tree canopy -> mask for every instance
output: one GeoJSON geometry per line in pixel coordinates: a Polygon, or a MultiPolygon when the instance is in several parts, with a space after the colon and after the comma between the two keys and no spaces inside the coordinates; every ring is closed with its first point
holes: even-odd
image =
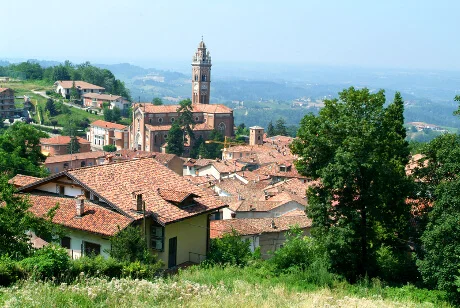
{"type": "Polygon", "coordinates": [[[182,130],[177,121],[175,121],[172,125],[168,133],[167,139],[167,143],[166,152],[171,154],[175,154],[179,156],[183,155],[184,149],[184,134],[182,130]]]}
{"type": "Polygon", "coordinates": [[[40,138],[48,137],[47,134],[36,129],[32,125],[21,122],[16,122],[6,129],[0,136],[0,170],[8,172],[12,176],[19,174],[38,176],[44,176],[48,173],[40,164],[45,161],[45,156],[41,153],[40,142],[40,138]]]}
{"type": "Polygon", "coordinates": [[[185,99],[187,100],[182,100],[179,104],[177,111],[179,115],[176,121],[181,128],[191,140],[192,142],[195,138],[193,130],[195,123],[193,117],[193,110],[192,101],[189,99],[185,99]]]}
{"type": "Polygon", "coordinates": [[[404,202],[410,189],[410,183],[405,174],[405,166],[408,161],[409,152],[403,125],[403,101],[398,92],[392,104],[385,108],[385,96],[383,90],[373,94],[367,89],[357,90],[352,87],[339,93],[339,99],[326,100],[325,105],[318,115],[308,114],[302,119],[297,139],[292,143],[292,152],[300,156],[296,166],[300,173],[309,177],[320,180],[321,184],[310,188],[307,192],[309,203],[307,214],[313,221],[312,232],[326,247],[331,261],[332,269],[352,280],[368,275],[372,277],[380,274],[381,267],[378,257],[381,252],[389,247],[392,258],[404,258],[406,249],[410,207],[404,202]]]}

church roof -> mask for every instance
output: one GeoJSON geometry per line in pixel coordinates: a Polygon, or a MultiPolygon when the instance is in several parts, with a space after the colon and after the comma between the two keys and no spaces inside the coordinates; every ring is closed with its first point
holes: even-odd
{"type": "MultiPolygon", "coordinates": [[[[198,113],[212,113],[216,114],[219,113],[223,114],[228,113],[232,113],[232,109],[224,105],[216,104],[193,104],[193,112],[198,113]]],[[[180,105],[155,105],[148,103],[143,103],[141,109],[145,111],[145,113],[176,113],[180,105]]],[[[139,107],[139,104],[136,104],[135,107],[139,107]]]]}

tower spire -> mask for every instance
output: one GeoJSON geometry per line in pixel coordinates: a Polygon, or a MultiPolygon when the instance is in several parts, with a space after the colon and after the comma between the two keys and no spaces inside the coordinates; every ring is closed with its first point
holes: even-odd
{"type": "Polygon", "coordinates": [[[211,75],[211,57],[209,51],[208,52],[202,36],[201,40],[195,53],[192,59],[192,104],[209,104],[209,99],[211,75]]]}

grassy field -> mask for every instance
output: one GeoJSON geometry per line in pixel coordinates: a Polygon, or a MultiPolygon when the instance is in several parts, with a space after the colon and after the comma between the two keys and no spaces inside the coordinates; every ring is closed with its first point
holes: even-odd
{"type": "Polygon", "coordinates": [[[27,281],[9,288],[0,289],[0,306],[9,307],[174,307],[340,307],[451,307],[448,303],[437,297],[436,292],[417,289],[409,286],[398,288],[383,287],[378,281],[352,286],[344,282],[337,282],[328,287],[306,283],[298,273],[275,277],[263,277],[257,274],[254,269],[229,268],[193,268],[182,271],[177,275],[153,281],[124,279],[115,279],[87,278],[83,275],[72,284],[55,284],[51,282],[41,282],[27,281]]]}

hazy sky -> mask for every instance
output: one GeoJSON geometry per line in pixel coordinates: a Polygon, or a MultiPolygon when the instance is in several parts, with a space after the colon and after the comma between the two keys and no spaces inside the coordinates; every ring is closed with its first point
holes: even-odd
{"type": "Polygon", "coordinates": [[[94,63],[111,63],[126,62],[148,66],[174,62],[189,63],[202,35],[212,55],[214,63],[247,62],[320,64],[348,66],[401,68],[460,69],[460,0],[387,0],[383,1],[361,0],[314,1],[204,0],[199,1],[147,0],[85,0],[73,1],[51,0],[3,0],[1,4],[0,29],[1,33],[0,58],[30,58],[62,61],[68,59],[77,63],[88,60],[94,63]]]}

